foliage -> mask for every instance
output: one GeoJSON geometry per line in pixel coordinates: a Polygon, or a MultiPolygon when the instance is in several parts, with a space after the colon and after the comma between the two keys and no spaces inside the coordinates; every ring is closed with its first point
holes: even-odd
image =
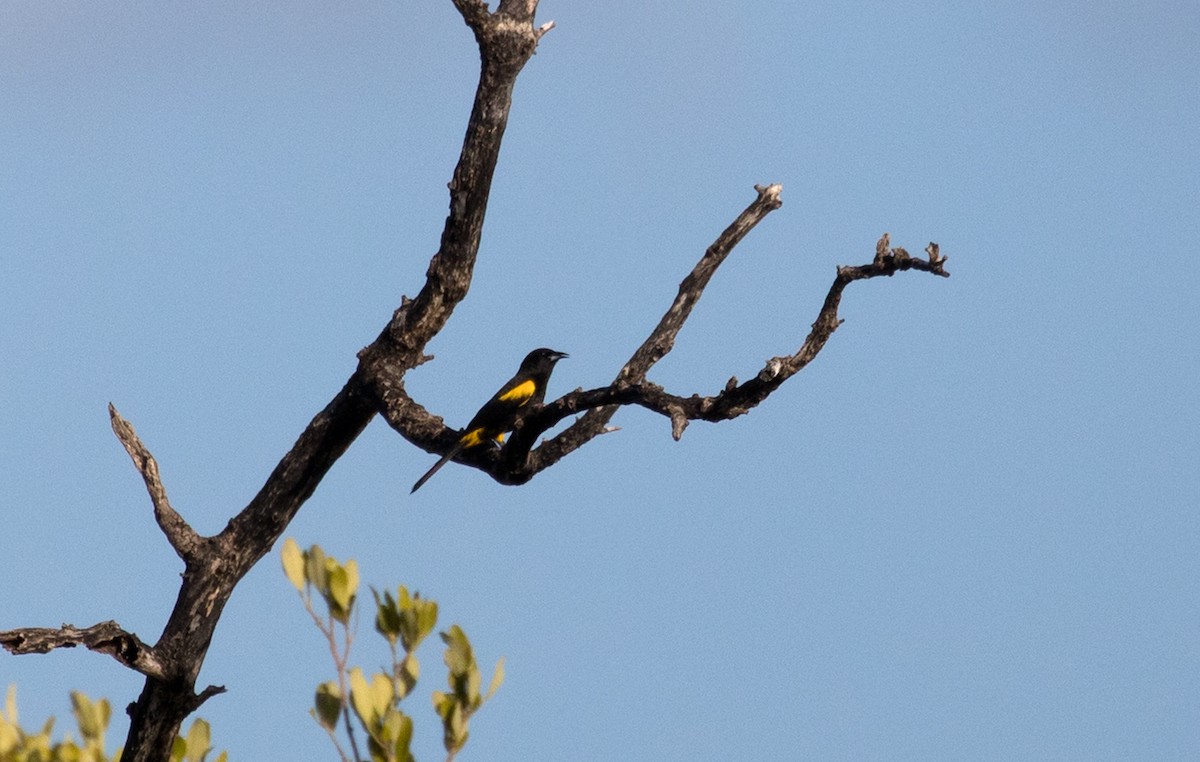
{"type": "MultiPolygon", "coordinates": [[[[281,561],[286,576],[299,593],[307,611],[327,641],[337,678],[318,685],[310,714],[328,734],[343,762],[361,759],[358,741],[360,731],[365,737],[371,762],[415,762],[410,749],[414,722],[400,707],[400,702],[413,693],[421,671],[415,651],[437,625],[438,605],[401,585],[396,592],[372,590],[375,606],[375,629],[387,642],[391,657],[390,670],[366,674],[362,668],[349,666],[349,655],[354,639],[352,622],[357,619],[359,574],[355,560],[340,563],[316,544],[303,551],[291,537],[283,545],[281,561]],[[325,616],[317,613],[313,591],[325,604],[325,616]],[[344,734],[349,750],[341,742],[344,734]]],[[[469,718],[497,691],[504,678],[503,659],[498,663],[486,695],[480,692],[482,678],[469,639],[457,624],[439,634],[447,646],[443,657],[448,670],[449,692],[434,691],[433,706],[441,719],[448,762],[454,758],[467,742],[469,718]]]]}
{"type": "MultiPolygon", "coordinates": [[[[110,757],[105,751],[105,738],[111,717],[111,703],[105,699],[94,701],[81,692],[73,691],[70,695],[80,741],[76,741],[68,732],[60,743],[51,741],[55,721],[53,717],[49,718],[36,733],[20,727],[16,701],[16,686],[9,686],[4,709],[0,714],[0,762],[118,762],[122,750],[116,750],[110,757]]],[[[212,749],[210,727],[204,719],[195,719],[185,735],[176,738],[171,753],[171,762],[205,762],[212,749]]],[[[227,762],[227,752],[221,752],[213,762],[227,762]]]]}

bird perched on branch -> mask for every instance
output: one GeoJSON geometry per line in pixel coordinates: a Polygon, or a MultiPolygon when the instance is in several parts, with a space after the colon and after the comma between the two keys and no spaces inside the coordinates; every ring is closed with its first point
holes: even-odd
{"type": "Polygon", "coordinates": [[[520,413],[530,407],[540,405],[544,399],[548,381],[555,364],[569,355],[547,348],[539,348],[529,353],[522,362],[516,374],[496,392],[494,396],[478,411],[462,432],[456,444],[431,467],[413,486],[411,492],[415,492],[444,465],[465,449],[487,443],[502,443],[506,432],[511,431],[520,413]]]}

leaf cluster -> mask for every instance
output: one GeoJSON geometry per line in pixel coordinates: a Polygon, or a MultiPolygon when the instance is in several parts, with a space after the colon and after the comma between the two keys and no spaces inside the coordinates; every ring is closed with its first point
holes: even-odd
{"type": "MultiPolygon", "coordinates": [[[[414,730],[413,719],[401,709],[401,702],[412,694],[421,674],[416,650],[436,628],[439,604],[401,585],[395,591],[371,589],[375,604],[374,629],[386,642],[390,652],[390,667],[370,673],[348,663],[354,637],[352,623],[357,617],[359,573],[353,559],[343,564],[316,545],[304,550],[290,537],[284,544],[281,560],[286,576],[299,593],[310,616],[327,641],[337,677],[319,684],[310,714],[327,733],[343,761],[360,760],[358,734],[366,736],[366,750],[372,762],[415,762],[410,747],[414,730]],[[318,599],[324,602],[325,613],[319,613],[314,603],[318,599]],[[350,749],[341,743],[344,736],[350,749]]],[[[447,760],[452,760],[468,740],[468,720],[498,689],[504,678],[503,660],[498,664],[486,695],[480,692],[481,676],[470,641],[457,623],[440,635],[447,647],[444,654],[450,690],[433,692],[433,706],[441,719],[447,760]]]]}
{"type": "MultiPolygon", "coordinates": [[[[112,712],[108,699],[93,700],[81,692],[72,691],[70,695],[79,741],[69,731],[59,743],[51,740],[56,718],[50,716],[37,732],[24,730],[20,725],[16,701],[16,686],[9,686],[4,708],[0,715],[0,762],[117,762],[123,752],[118,748],[110,757],[105,750],[106,736],[112,712]]],[[[169,762],[206,762],[212,750],[210,726],[204,719],[195,719],[185,735],[175,737],[169,762]]],[[[212,762],[227,762],[227,752],[222,751],[212,762]]]]}

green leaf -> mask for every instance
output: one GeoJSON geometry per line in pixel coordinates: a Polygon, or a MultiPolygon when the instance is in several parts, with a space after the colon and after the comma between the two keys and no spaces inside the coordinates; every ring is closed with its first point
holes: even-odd
{"type": "Polygon", "coordinates": [[[173,742],[170,757],[171,762],[180,762],[183,758],[186,752],[186,743],[182,737],[177,736],[173,742]]]}
{"type": "Polygon", "coordinates": [[[469,671],[474,662],[473,652],[470,643],[462,629],[455,623],[445,632],[441,633],[441,637],[447,646],[444,656],[444,660],[451,673],[453,685],[453,678],[464,675],[469,671]]]}
{"type": "Polygon", "coordinates": [[[488,691],[484,699],[490,699],[497,691],[503,683],[505,676],[505,661],[504,657],[500,657],[495,668],[492,679],[490,683],[488,691]]]}
{"type": "Polygon", "coordinates": [[[398,587],[398,609],[400,616],[400,633],[403,646],[406,652],[411,652],[415,650],[421,639],[418,626],[419,610],[414,602],[419,602],[419,598],[414,599],[404,585],[398,587]]]}
{"type": "Polygon", "coordinates": [[[388,753],[384,746],[373,735],[369,735],[367,741],[368,752],[372,762],[390,762],[388,753]]]}
{"type": "Polygon", "coordinates": [[[25,743],[31,751],[35,751],[39,750],[47,752],[44,756],[47,756],[50,748],[50,739],[55,721],[54,717],[50,717],[44,724],[39,734],[31,736],[27,734],[25,736],[25,743]]]}
{"type": "Polygon", "coordinates": [[[405,586],[399,586],[398,606],[401,617],[401,625],[400,632],[405,651],[410,652],[416,650],[422,640],[432,632],[436,625],[438,607],[435,601],[420,598],[419,594],[410,594],[405,586]]]}
{"type": "Polygon", "coordinates": [[[342,698],[337,682],[328,681],[317,686],[314,703],[314,716],[324,728],[331,731],[335,729],[341,714],[342,704],[342,698]]]}
{"type": "Polygon", "coordinates": [[[435,709],[443,721],[443,738],[444,746],[448,752],[454,752],[461,748],[465,741],[466,736],[467,720],[464,714],[462,705],[456,697],[436,690],[432,697],[435,709]]]}
{"type": "Polygon", "coordinates": [[[439,716],[444,720],[448,717],[451,710],[456,702],[453,696],[447,694],[441,691],[433,691],[431,696],[434,707],[439,716]]]}
{"type": "Polygon", "coordinates": [[[399,710],[395,710],[387,717],[388,733],[395,750],[395,756],[397,760],[406,760],[410,755],[410,748],[413,732],[413,722],[411,718],[399,710]]]}
{"type": "Polygon", "coordinates": [[[438,616],[438,605],[436,601],[432,600],[426,600],[418,608],[418,626],[419,638],[418,642],[426,637],[435,629],[438,616]]]}
{"type": "Polygon", "coordinates": [[[349,609],[350,603],[356,595],[360,584],[360,577],[357,563],[355,559],[350,559],[343,565],[347,575],[347,586],[348,590],[347,594],[348,602],[345,604],[349,609]]]}
{"type": "Polygon", "coordinates": [[[364,726],[369,728],[374,722],[373,706],[371,698],[371,693],[367,681],[361,668],[356,667],[351,670],[350,675],[351,705],[364,726]]]}
{"type": "Polygon", "coordinates": [[[10,684],[7,691],[6,704],[4,715],[8,722],[18,726],[19,720],[16,699],[16,691],[17,689],[15,684],[10,684]]]}
{"type": "Polygon", "coordinates": [[[354,560],[350,560],[343,566],[330,557],[327,561],[329,588],[329,594],[333,601],[331,608],[344,616],[338,618],[344,621],[344,617],[349,614],[359,583],[359,577],[357,564],[354,560]]]}
{"type": "Polygon", "coordinates": [[[328,587],[326,557],[319,545],[314,544],[304,553],[305,565],[305,576],[323,597],[328,594],[328,587]]]}
{"type": "Polygon", "coordinates": [[[397,698],[402,699],[409,695],[419,679],[420,669],[419,662],[414,654],[408,653],[398,666],[396,677],[396,692],[397,698]]]}
{"type": "Polygon", "coordinates": [[[382,673],[375,673],[372,677],[371,687],[372,705],[377,717],[382,718],[391,707],[395,696],[393,683],[389,676],[382,673]]]}
{"type": "Polygon", "coordinates": [[[356,712],[369,732],[379,723],[391,706],[394,698],[394,692],[391,677],[381,673],[374,673],[369,684],[361,669],[356,667],[351,672],[351,700],[356,712]]]}
{"type": "Polygon", "coordinates": [[[82,758],[82,750],[73,742],[69,738],[54,748],[54,758],[55,762],[81,762],[82,758]]]}
{"type": "Polygon", "coordinates": [[[455,702],[453,708],[444,722],[444,745],[448,752],[459,751],[466,742],[468,733],[467,728],[467,722],[461,703],[455,702]]]}
{"type": "Polygon", "coordinates": [[[480,691],[482,677],[475,660],[472,647],[466,635],[458,625],[452,625],[448,631],[441,633],[441,637],[448,644],[443,658],[449,670],[449,683],[456,696],[462,703],[465,711],[469,713],[475,710],[484,701],[480,691]]]}
{"type": "Polygon", "coordinates": [[[332,559],[328,559],[327,566],[328,591],[325,598],[331,617],[344,624],[348,622],[352,597],[349,592],[349,576],[347,570],[332,559]]]}
{"type": "Polygon", "coordinates": [[[112,710],[111,703],[106,699],[101,699],[98,703],[99,710],[101,715],[100,719],[103,727],[106,730],[110,722],[112,710]]]}
{"type": "Polygon", "coordinates": [[[395,600],[387,590],[382,596],[372,587],[372,591],[377,607],[375,623],[376,630],[387,639],[390,645],[394,647],[401,634],[401,614],[395,600]]]}
{"type": "Polygon", "coordinates": [[[298,591],[302,592],[305,587],[305,561],[304,554],[294,539],[289,537],[285,541],[281,554],[281,560],[283,568],[288,579],[298,591]]]}
{"type": "Polygon", "coordinates": [[[477,666],[473,663],[467,673],[465,684],[465,702],[466,706],[473,710],[482,704],[481,688],[482,678],[481,672],[477,666]]]}
{"type": "Polygon", "coordinates": [[[108,703],[103,700],[97,703],[92,702],[86,695],[78,691],[72,691],[70,695],[73,707],[73,711],[82,737],[85,742],[102,742],[107,726],[111,711],[109,707],[103,706],[108,703]]]}
{"type": "Polygon", "coordinates": [[[17,728],[14,724],[10,724],[6,719],[0,719],[0,759],[7,759],[6,755],[10,754],[17,746],[21,742],[21,737],[17,728]]]}
{"type": "Polygon", "coordinates": [[[189,729],[186,736],[186,751],[185,756],[188,762],[202,762],[205,756],[211,749],[211,729],[208,722],[202,719],[195,719],[189,729]]]}

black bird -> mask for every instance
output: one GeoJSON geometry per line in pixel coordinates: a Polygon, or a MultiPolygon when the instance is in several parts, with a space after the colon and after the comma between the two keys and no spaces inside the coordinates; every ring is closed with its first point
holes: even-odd
{"type": "Polygon", "coordinates": [[[465,449],[489,442],[502,443],[506,432],[511,430],[519,414],[528,407],[540,405],[544,399],[548,381],[555,364],[567,354],[546,348],[538,348],[529,353],[522,362],[517,372],[475,415],[466,427],[455,445],[432,466],[413,486],[411,492],[415,492],[445,464],[465,449]]]}

